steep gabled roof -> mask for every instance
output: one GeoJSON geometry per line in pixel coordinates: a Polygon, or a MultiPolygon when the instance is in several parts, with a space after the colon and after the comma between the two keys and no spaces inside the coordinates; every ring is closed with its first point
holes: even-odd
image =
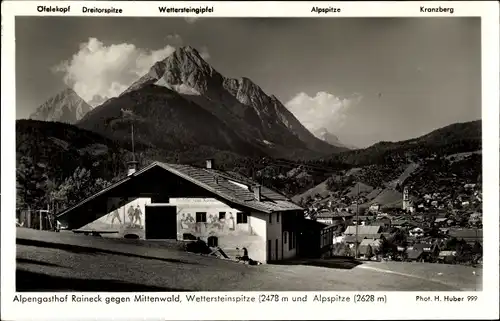
{"type": "Polygon", "coordinates": [[[355,234],[343,234],[345,235],[344,240],[347,243],[353,243],[357,241],[357,242],[361,242],[365,239],[368,239],[373,241],[376,240],[380,239],[381,235],[380,233],[376,234],[358,234],[357,238],[355,234]]]}
{"type": "Polygon", "coordinates": [[[417,259],[425,252],[422,250],[409,250],[407,253],[408,260],[409,259],[417,259]]]}
{"type": "MultiPolygon", "coordinates": [[[[379,234],[381,229],[381,226],[363,225],[359,225],[358,228],[358,235],[372,235],[379,234]]],[[[348,235],[349,234],[356,234],[356,226],[352,225],[350,227],[349,225],[344,233],[344,234],[348,235]]]]}
{"type": "Polygon", "coordinates": [[[203,188],[227,200],[243,206],[267,213],[280,211],[303,210],[301,207],[295,204],[283,195],[264,186],[261,186],[261,201],[256,200],[253,189],[258,183],[247,178],[239,177],[219,170],[202,168],[186,165],[156,162],[157,165],[178,176],[182,177],[203,188]]]}
{"type": "Polygon", "coordinates": [[[478,240],[483,238],[483,230],[481,229],[473,229],[463,228],[459,229],[455,228],[451,228],[449,231],[449,235],[458,239],[471,240],[478,240]]]}
{"type": "Polygon", "coordinates": [[[261,197],[260,201],[255,199],[253,188],[257,183],[249,179],[241,177],[237,177],[234,173],[231,174],[220,170],[201,168],[188,165],[174,164],[169,164],[161,162],[155,162],[108,187],[58,214],[58,216],[62,215],[80,206],[126,182],[154,168],[161,168],[202,188],[229,202],[262,212],[269,213],[283,211],[304,210],[300,206],[296,205],[283,195],[266,187],[261,186],[261,197]]]}

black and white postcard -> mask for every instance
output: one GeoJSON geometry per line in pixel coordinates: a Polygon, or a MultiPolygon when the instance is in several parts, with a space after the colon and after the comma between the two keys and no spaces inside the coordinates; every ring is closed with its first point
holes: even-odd
{"type": "Polygon", "coordinates": [[[365,318],[498,318],[499,135],[498,4],[491,2],[308,3],[304,2],[127,2],[5,1],[2,9],[2,313],[8,320],[35,319],[39,320],[115,318],[226,319],[298,319],[365,318]]]}

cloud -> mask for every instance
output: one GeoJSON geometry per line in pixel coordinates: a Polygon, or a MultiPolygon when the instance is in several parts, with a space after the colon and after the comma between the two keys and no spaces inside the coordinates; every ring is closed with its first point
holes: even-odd
{"type": "Polygon", "coordinates": [[[183,44],[183,40],[180,35],[176,34],[172,35],[168,35],[165,37],[165,41],[169,42],[167,43],[174,46],[179,46],[183,44]]]}
{"type": "Polygon", "coordinates": [[[305,127],[312,131],[317,130],[321,128],[325,128],[333,133],[337,132],[343,125],[347,116],[348,110],[359,103],[363,97],[359,94],[355,94],[347,98],[340,98],[332,94],[325,92],[317,92],[313,98],[302,91],[285,104],[285,105],[305,127]]]}
{"type": "MultiPolygon", "coordinates": [[[[174,52],[177,46],[182,45],[182,38],[178,35],[169,35],[164,39],[168,44],[164,47],[157,50],[151,50],[143,49],[129,43],[113,44],[108,45],[95,38],[89,38],[87,42],[81,44],[79,51],[72,56],[69,60],[65,61],[54,67],[53,71],[64,74],[63,81],[79,95],[93,106],[98,105],[108,99],[120,94],[140,77],[147,73],[154,63],[167,57],[174,52]]],[[[204,55],[209,57],[208,50],[204,48],[204,55]]]]}
{"type": "Polygon", "coordinates": [[[204,60],[208,60],[210,59],[210,55],[208,51],[208,48],[206,46],[202,46],[204,47],[201,47],[200,52],[199,50],[200,55],[204,60]]]}
{"type": "Polygon", "coordinates": [[[186,17],[184,18],[187,23],[192,24],[196,22],[196,21],[200,19],[199,17],[186,17]]]}

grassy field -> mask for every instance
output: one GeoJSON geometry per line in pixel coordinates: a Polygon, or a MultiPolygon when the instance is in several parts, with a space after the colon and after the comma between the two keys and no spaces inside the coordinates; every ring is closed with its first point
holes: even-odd
{"type": "Polygon", "coordinates": [[[117,239],[109,239],[66,233],[58,233],[17,228],[17,244],[16,285],[18,291],[207,291],[389,291],[432,291],[481,290],[479,286],[481,271],[476,269],[476,275],[472,274],[473,269],[466,267],[426,264],[366,263],[358,265],[343,259],[323,261],[321,266],[309,261],[299,261],[284,265],[269,265],[251,266],[220,259],[184,252],[171,243],[117,239]]]}

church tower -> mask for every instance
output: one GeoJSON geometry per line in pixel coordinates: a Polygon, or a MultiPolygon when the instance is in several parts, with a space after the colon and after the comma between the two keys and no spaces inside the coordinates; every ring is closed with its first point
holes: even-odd
{"type": "Polygon", "coordinates": [[[413,212],[414,210],[413,204],[409,194],[409,188],[406,186],[405,185],[403,192],[403,200],[402,209],[405,211],[413,212]]]}

